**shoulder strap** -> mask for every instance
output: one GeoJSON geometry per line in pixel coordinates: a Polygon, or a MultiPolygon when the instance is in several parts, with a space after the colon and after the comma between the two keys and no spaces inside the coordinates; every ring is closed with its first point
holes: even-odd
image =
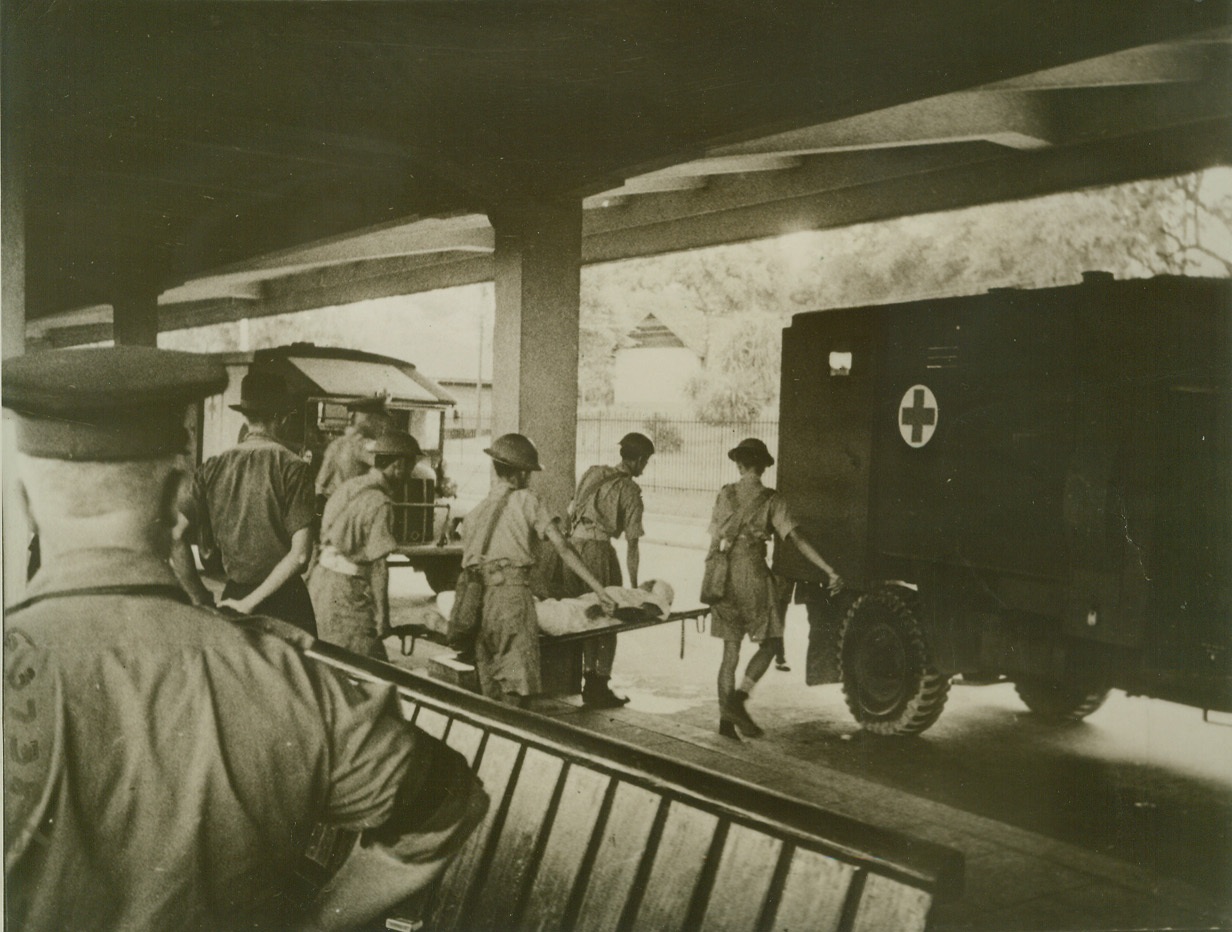
{"type": "Polygon", "coordinates": [[[755,511],[774,494],[774,489],[764,489],[762,494],[751,501],[742,509],[733,515],[724,526],[724,537],[728,536],[726,532],[734,527],[734,531],[730,536],[735,537],[755,511]]]}
{"type": "Polygon", "coordinates": [[[571,517],[571,527],[576,527],[583,517],[591,517],[584,513],[588,506],[597,510],[598,497],[601,491],[625,477],[624,473],[618,471],[614,474],[600,477],[589,485],[579,489],[575,499],[579,505],[571,517]]]}
{"type": "Polygon", "coordinates": [[[5,608],[5,614],[8,615],[49,599],[104,595],[126,595],[160,597],[172,599],[190,605],[192,600],[176,585],[155,583],[151,584],[117,585],[98,586],[51,592],[35,596],[5,608]]]}
{"type": "Polygon", "coordinates": [[[512,494],[512,490],[507,490],[494,508],[485,531],[479,554],[479,560],[481,561],[487,552],[493,536],[495,529],[512,494]]]}

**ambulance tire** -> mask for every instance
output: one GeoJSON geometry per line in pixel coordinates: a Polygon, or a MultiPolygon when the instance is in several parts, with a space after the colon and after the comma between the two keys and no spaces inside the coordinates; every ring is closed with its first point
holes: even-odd
{"type": "Polygon", "coordinates": [[[1032,713],[1044,721],[1055,723],[1077,722],[1083,720],[1102,706],[1110,693],[1110,689],[1103,689],[1068,680],[1052,680],[1044,678],[1025,678],[1015,682],[1015,688],[1020,698],[1032,713]]]}
{"type": "Polygon", "coordinates": [[[865,594],[852,604],[843,622],[840,644],[840,670],[844,696],[850,711],[865,731],[880,735],[907,736],[921,733],[937,721],[949,695],[950,677],[937,671],[931,664],[923,634],[910,604],[915,594],[882,589],[865,594]]]}

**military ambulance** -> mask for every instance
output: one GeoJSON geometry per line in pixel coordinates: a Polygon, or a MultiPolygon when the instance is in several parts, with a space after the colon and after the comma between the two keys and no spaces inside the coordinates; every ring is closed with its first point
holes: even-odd
{"type": "Polygon", "coordinates": [[[203,460],[235,445],[244,427],[244,418],[228,406],[238,401],[242,377],[254,364],[282,375],[296,407],[286,426],[285,442],[317,469],[327,444],[342,434],[348,424],[347,402],[376,395],[384,397],[394,425],[415,437],[425,454],[417,471],[396,490],[395,533],[400,545],[392,560],[422,571],[435,592],[453,588],[461,565],[461,546],[455,532],[456,516],[446,499],[453,496],[453,484],[447,476],[443,448],[447,418],[456,400],[412,364],[395,358],[346,349],[319,347],[309,343],[295,343],[287,346],[219,356],[230,376],[225,393],[206,399],[199,417],[199,457],[203,460]]]}
{"type": "Polygon", "coordinates": [[[808,603],[810,623],[809,683],[841,681],[849,709],[866,730],[886,734],[921,733],[938,719],[955,676],[969,683],[1012,681],[1030,711],[1057,721],[1081,719],[1099,707],[1112,688],[1222,712],[1232,711],[1232,281],[1174,277],[1116,282],[1105,273],[1087,273],[1080,285],[800,314],[784,332],[778,484],[805,531],[848,582],[849,592],[830,602],[814,569],[788,546],[780,549],[775,569],[796,582],[796,599],[808,603]]]}

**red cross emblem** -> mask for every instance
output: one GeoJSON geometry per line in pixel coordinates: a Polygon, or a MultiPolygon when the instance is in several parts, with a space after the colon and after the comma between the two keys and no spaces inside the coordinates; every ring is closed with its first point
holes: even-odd
{"type": "Polygon", "coordinates": [[[935,397],[929,388],[923,385],[914,385],[905,392],[899,407],[899,427],[900,433],[906,443],[913,448],[920,448],[928,443],[936,429],[939,413],[939,407],[935,397]]]}

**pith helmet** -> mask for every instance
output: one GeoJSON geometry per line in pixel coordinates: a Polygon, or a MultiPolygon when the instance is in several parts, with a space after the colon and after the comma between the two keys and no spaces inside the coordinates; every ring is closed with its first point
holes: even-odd
{"type": "Polygon", "coordinates": [[[728,452],[728,457],[734,461],[745,460],[754,464],[768,467],[774,465],[775,460],[768,450],[764,442],[756,438],[746,438],[728,452]]]}
{"type": "Polygon", "coordinates": [[[499,437],[484,451],[496,461],[517,469],[528,471],[537,471],[541,470],[537,449],[530,439],[518,433],[509,433],[499,437]]]}
{"type": "Polygon", "coordinates": [[[622,455],[631,454],[635,457],[654,455],[655,451],[655,446],[650,438],[640,432],[632,432],[625,435],[620,442],[620,448],[622,455]]]}
{"type": "Polygon", "coordinates": [[[384,432],[374,440],[369,442],[369,450],[374,455],[383,455],[398,456],[416,460],[422,456],[422,450],[416,439],[405,431],[391,429],[384,432]]]}

